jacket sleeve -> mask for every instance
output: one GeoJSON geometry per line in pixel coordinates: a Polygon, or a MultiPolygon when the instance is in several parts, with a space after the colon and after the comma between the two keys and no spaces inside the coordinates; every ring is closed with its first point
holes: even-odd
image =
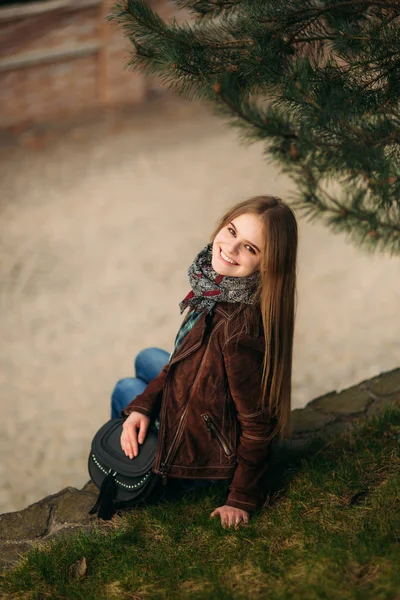
{"type": "Polygon", "coordinates": [[[174,350],[170,355],[168,363],[163,368],[160,372],[159,375],[149,382],[143,392],[135,397],[128,406],[123,409],[120,414],[121,418],[126,418],[133,411],[139,412],[151,418],[155,413],[159,411],[161,403],[163,386],[167,375],[170,364],[170,361],[176,349],[176,342],[179,332],[194,307],[190,307],[182,322],[179,330],[176,336],[174,344],[174,350]]]}
{"type": "Polygon", "coordinates": [[[256,337],[246,334],[234,337],[227,341],[223,347],[224,362],[231,395],[236,407],[237,415],[241,430],[239,443],[237,449],[237,466],[229,488],[230,491],[226,505],[236,507],[251,513],[261,507],[265,500],[265,480],[268,469],[271,450],[271,442],[274,436],[276,420],[270,421],[268,414],[268,408],[261,410],[261,383],[265,343],[264,336],[256,337]]]}
{"type": "Polygon", "coordinates": [[[148,383],[144,391],[136,396],[120,413],[121,418],[126,418],[134,411],[139,412],[151,418],[160,407],[163,387],[170,364],[169,361],[163,368],[157,376],[148,383]]]}

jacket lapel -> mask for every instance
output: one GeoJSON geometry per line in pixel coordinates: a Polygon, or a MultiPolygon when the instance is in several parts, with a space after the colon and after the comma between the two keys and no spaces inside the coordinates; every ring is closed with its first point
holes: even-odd
{"type": "Polygon", "coordinates": [[[177,349],[171,359],[169,363],[171,365],[179,361],[188,356],[194,352],[201,346],[206,330],[206,319],[207,315],[203,313],[196,322],[193,327],[190,331],[185,337],[177,349]],[[193,339],[197,340],[193,344],[193,339]]]}
{"type": "Polygon", "coordinates": [[[212,323],[214,315],[218,315],[218,320],[222,318],[229,320],[235,316],[239,312],[240,308],[236,303],[220,302],[222,303],[216,303],[216,307],[211,315],[204,313],[201,315],[194,325],[192,329],[185,337],[173,356],[169,364],[173,364],[185,358],[197,350],[201,346],[208,328],[212,323]]]}

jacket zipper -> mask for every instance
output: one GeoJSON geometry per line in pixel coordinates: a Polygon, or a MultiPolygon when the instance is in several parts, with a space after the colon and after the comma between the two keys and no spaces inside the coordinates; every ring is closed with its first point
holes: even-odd
{"type": "Polygon", "coordinates": [[[183,421],[186,415],[188,408],[187,404],[180,418],[177,429],[174,436],[167,454],[164,460],[160,465],[160,472],[162,473],[162,477],[163,485],[166,485],[167,481],[167,474],[169,465],[168,462],[171,456],[176,444],[179,434],[181,430],[183,421]]]}
{"type": "Polygon", "coordinates": [[[232,452],[217,426],[209,414],[206,413],[201,415],[206,424],[207,429],[210,431],[211,435],[215,435],[221,446],[226,455],[229,456],[233,453],[232,452]]]}
{"type": "MultiPolygon", "coordinates": [[[[188,409],[189,399],[179,421],[178,426],[170,447],[164,461],[160,463],[160,468],[158,469],[162,476],[162,481],[163,485],[167,485],[167,474],[170,466],[167,462],[171,459],[172,453],[175,448],[176,442],[182,426],[183,421],[188,409]]],[[[191,353],[196,349],[201,346],[207,333],[208,327],[208,322],[206,317],[205,327],[200,341],[193,346],[179,357],[180,359],[186,356],[189,352],[191,353]]],[[[158,438],[163,439],[165,419],[166,417],[166,404],[162,402],[162,407],[164,408],[163,415],[160,415],[160,424],[161,424],[158,438]]],[[[200,372],[204,356],[203,357],[199,369],[192,387],[194,387],[200,372]]],[[[176,357],[172,356],[169,362],[170,365],[176,362],[176,357]]],[[[166,394],[166,381],[164,385],[163,396],[166,394]]]]}

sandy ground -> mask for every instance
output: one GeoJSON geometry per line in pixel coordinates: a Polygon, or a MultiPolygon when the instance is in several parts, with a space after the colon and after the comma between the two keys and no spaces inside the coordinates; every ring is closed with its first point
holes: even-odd
{"type": "MultiPolygon", "coordinates": [[[[0,373],[2,414],[0,438],[1,469],[0,512],[19,509],[67,485],[81,486],[88,480],[87,457],[92,435],[109,416],[110,395],[117,379],[133,375],[133,358],[144,347],[157,346],[170,352],[181,320],[178,304],[189,290],[187,269],[195,255],[205,244],[218,218],[227,207],[251,194],[270,193],[286,199],[293,183],[265,162],[259,142],[247,147],[240,142],[235,131],[218,118],[191,104],[178,108],[153,109],[146,114],[107,126],[71,130],[43,148],[2,148],[0,170],[0,244],[1,274],[0,297],[1,323],[0,373]]],[[[310,223],[297,213],[299,226],[298,306],[294,345],[293,408],[302,407],[310,400],[332,390],[339,390],[400,365],[399,309],[400,301],[400,264],[398,258],[365,253],[316,222],[310,223]]]]}

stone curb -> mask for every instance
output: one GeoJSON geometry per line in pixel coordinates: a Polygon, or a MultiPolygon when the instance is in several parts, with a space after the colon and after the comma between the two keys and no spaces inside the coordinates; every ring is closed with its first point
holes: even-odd
{"type": "Polygon", "coordinates": [[[339,435],[352,429],[356,424],[370,415],[383,409],[390,404],[400,404],[400,367],[393,370],[382,373],[372,378],[338,392],[334,391],[311,400],[304,408],[292,410],[292,435],[290,439],[274,441],[273,445],[278,451],[283,448],[294,449],[306,446],[312,438],[319,437],[325,438],[339,435]]]}

